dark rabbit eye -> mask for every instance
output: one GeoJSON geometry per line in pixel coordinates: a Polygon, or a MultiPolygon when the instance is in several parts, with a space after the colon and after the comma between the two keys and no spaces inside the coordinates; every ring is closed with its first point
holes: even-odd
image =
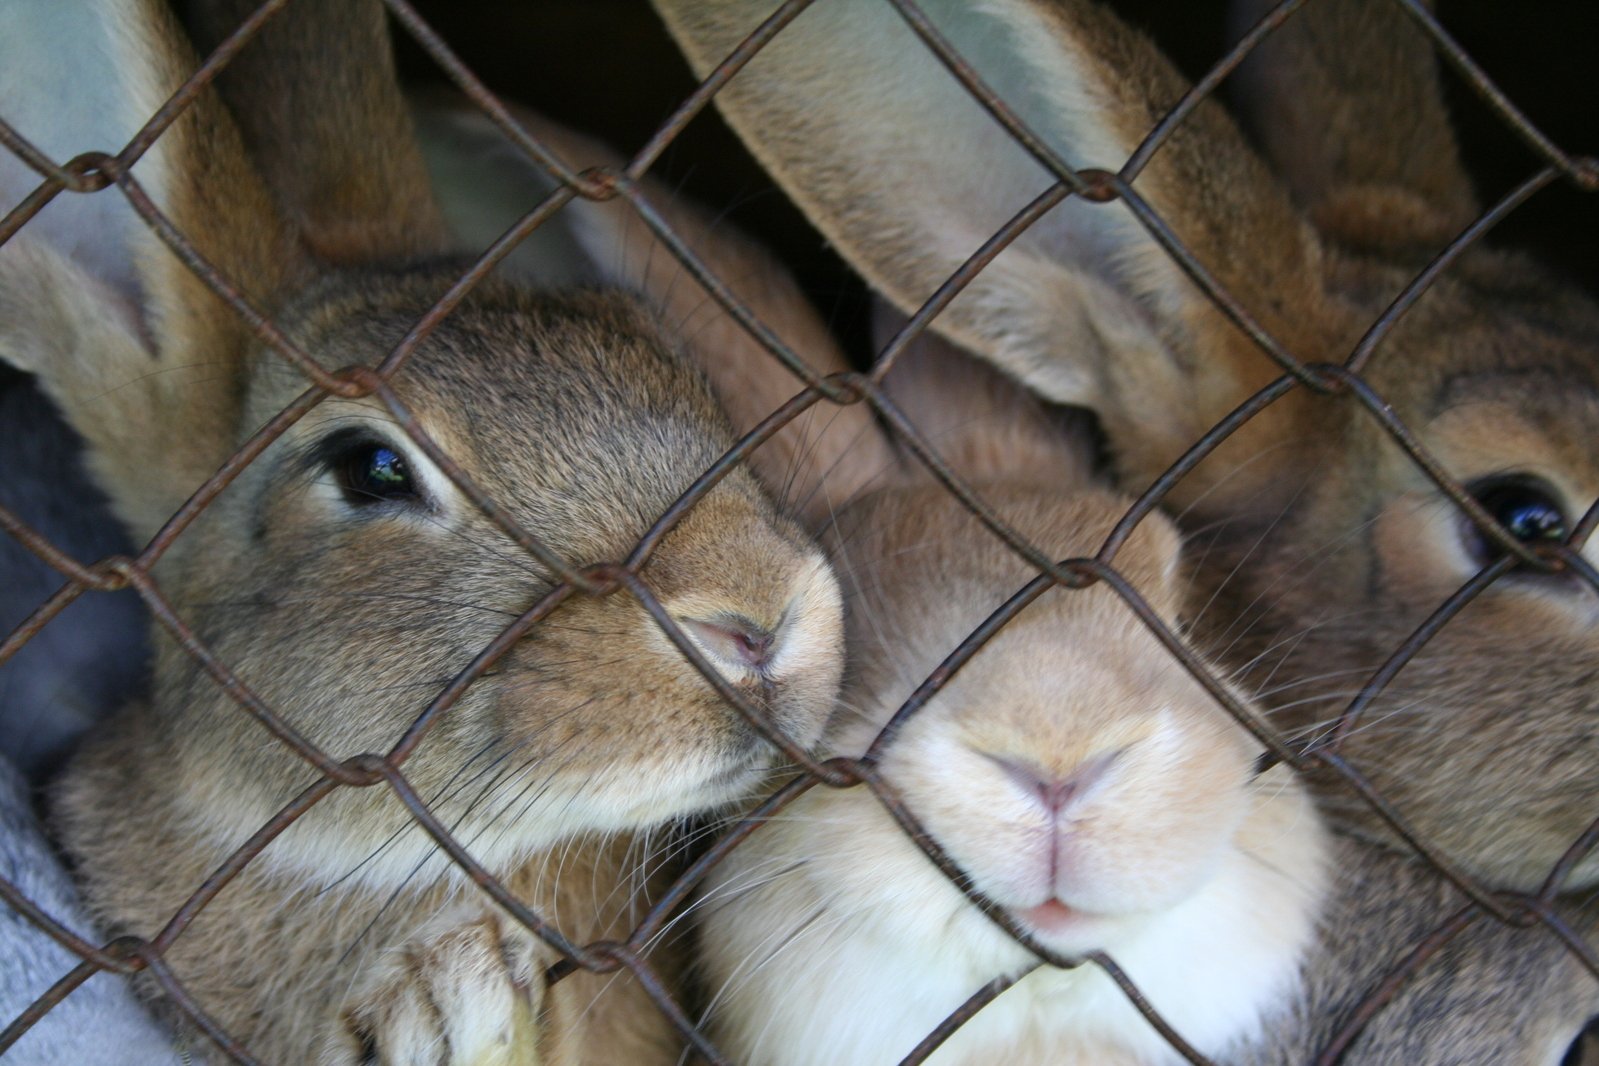
{"type": "MultiPolygon", "coordinates": [[[[1527,544],[1563,540],[1570,534],[1571,524],[1560,502],[1559,494],[1545,482],[1532,477],[1510,476],[1486,479],[1471,486],[1472,494],[1490,515],[1520,541],[1527,544]]],[[[1468,520],[1467,540],[1479,561],[1488,562],[1503,553],[1468,520]]]]}
{"type": "Polygon", "coordinates": [[[370,441],[353,445],[341,451],[332,465],[347,501],[355,505],[368,505],[386,501],[397,502],[413,502],[421,499],[407,463],[398,451],[384,444],[370,441]]]}

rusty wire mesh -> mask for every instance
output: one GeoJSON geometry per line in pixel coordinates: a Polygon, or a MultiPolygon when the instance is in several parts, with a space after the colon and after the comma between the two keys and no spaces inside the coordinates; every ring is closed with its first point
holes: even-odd
{"type": "MultiPolygon", "coordinates": [[[[0,527],[66,579],[61,589],[0,643],[1,664],[83,594],[134,588],[158,623],[250,716],[321,775],[204,882],[156,935],[95,944],[59,924],[3,879],[0,897],[83,960],[0,1034],[1,1052],[96,971],[148,972],[183,1013],[235,1062],[257,1061],[199,1005],[204,989],[189,989],[163,958],[188,924],[270,841],[337,789],[386,787],[485,894],[566,958],[546,975],[555,982],[577,970],[629,971],[705,1061],[725,1062],[650,963],[649,944],[685,905],[709,870],[768,818],[812,787],[868,787],[936,864],[984,911],[1049,965],[1095,964],[1105,969],[1180,1053],[1194,1063],[1207,1061],[1164,1022],[1110,957],[1062,958],[1034,941],[1003,911],[979,895],[874,768],[878,744],[865,758],[821,761],[783,735],[711,666],[658,602],[641,571],[656,544],[726,473],[813,404],[867,403],[949,491],[1040,574],[963,642],[897,713],[887,735],[926,702],[1007,621],[1047,588],[1107,584],[1268,754],[1265,758],[1332,773],[1464,897],[1423,943],[1397,947],[1389,975],[1346,1020],[1319,1060],[1334,1063],[1387,1000],[1449,943],[1489,921],[1548,930],[1599,980],[1599,953],[1559,918],[1552,905],[1568,873],[1599,838],[1599,820],[1576,841],[1537,894],[1495,892],[1459,869],[1414,831],[1340,748],[1362,714],[1399,670],[1475,596],[1516,566],[1567,570],[1599,592],[1599,578],[1580,550],[1599,519],[1599,502],[1589,508],[1563,543],[1528,547],[1498,525],[1466,488],[1449,475],[1361,375],[1386,334],[1450,264],[1536,191],[1562,180],[1588,192],[1599,187],[1599,162],[1568,155],[1525,117],[1418,0],[1393,0],[1432,40],[1443,57],[1542,160],[1542,166],[1443,249],[1370,329],[1342,364],[1308,363],[1280,345],[1139,195],[1133,181],[1178,125],[1262,40],[1304,5],[1285,0],[1224,56],[1152,130],[1121,171],[1074,170],[1023,127],[910,0],[887,0],[974,97],[1058,179],[1055,185],[1018,213],[935,292],[880,354],[871,372],[819,376],[706,267],[666,222],[640,181],[669,145],[754,54],[812,2],[788,0],[688,97],[625,167],[574,171],[527,131],[406,0],[384,0],[395,19],[465,94],[562,185],[482,256],[377,366],[329,372],[289,340],[205,259],[149,198],[129,169],[287,0],[266,0],[204,63],[131,142],[65,160],[49,160],[0,118],[0,143],[39,174],[38,188],[0,220],[1,244],[58,195],[122,195],[168,247],[278,355],[307,379],[304,395],[260,428],[137,554],[88,562],[72,558],[3,508],[0,527]],[[744,438],[662,515],[625,559],[588,564],[562,558],[533,531],[518,528],[421,429],[390,383],[415,348],[515,246],[575,198],[624,200],[729,312],[805,385],[801,392],[744,438]],[[513,622],[423,708],[389,750],[342,757],[317,748],[208,649],[151,577],[151,569],[205,508],[288,427],[328,397],[376,397],[467,497],[560,579],[552,591],[513,622]],[[1191,279],[1282,372],[1207,433],[1140,497],[1093,558],[1055,561],[1022,538],[947,466],[879,386],[898,355],[1019,233],[1067,197],[1122,201],[1191,279]],[[803,772],[696,858],[624,942],[574,943],[506,889],[452,834],[406,780],[405,762],[466,689],[517,641],[572,597],[634,596],[712,687],[803,772]],[[1362,407],[1504,554],[1441,605],[1350,698],[1331,737],[1313,747],[1290,742],[1259,719],[1159,618],[1114,567],[1127,535],[1190,470],[1248,421],[1295,391],[1362,407]]],[[[920,1061],[963,1022],[1025,974],[980,987],[907,1061],[920,1061]]]]}

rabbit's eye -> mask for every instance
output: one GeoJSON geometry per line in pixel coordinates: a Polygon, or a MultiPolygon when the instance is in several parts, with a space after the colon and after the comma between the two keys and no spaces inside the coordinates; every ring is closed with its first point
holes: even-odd
{"type": "MultiPolygon", "coordinates": [[[[1486,479],[1470,487],[1472,494],[1490,515],[1521,542],[1531,544],[1546,541],[1562,541],[1569,535],[1571,524],[1563,509],[1557,492],[1545,482],[1532,477],[1511,476],[1486,479]]],[[[1476,557],[1485,563],[1499,556],[1502,552],[1468,521],[1467,538],[1476,557]]]]}
{"type": "Polygon", "coordinates": [[[370,442],[357,445],[342,453],[334,466],[347,501],[356,506],[386,501],[407,502],[418,500],[419,496],[406,461],[397,450],[381,443],[370,442]]]}

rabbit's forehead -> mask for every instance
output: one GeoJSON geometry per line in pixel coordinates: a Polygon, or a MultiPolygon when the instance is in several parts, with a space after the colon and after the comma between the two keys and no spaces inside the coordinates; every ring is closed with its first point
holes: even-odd
{"type": "Polygon", "coordinates": [[[1372,357],[1372,377],[1425,383],[1428,391],[1417,399],[1437,410],[1461,399],[1505,389],[1519,402],[1535,402],[1574,390],[1591,400],[1599,391],[1599,309],[1583,299],[1506,292],[1503,285],[1478,287],[1456,283],[1428,293],[1402,320],[1391,341],[1383,341],[1372,357]]]}
{"type": "MultiPolygon", "coordinates": [[[[1599,314],[1579,301],[1542,304],[1532,298],[1508,307],[1485,293],[1456,284],[1427,295],[1375,349],[1363,376],[1409,430],[1444,463],[1445,469],[1462,481],[1500,472],[1533,472],[1578,495],[1599,493],[1599,456],[1591,443],[1599,437],[1599,314]]],[[[1354,424],[1367,439],[1389,441],[1389,433],[1357,404],[1348,405],[1354,424]]],[[[1417,468],[1392,448],[1393,468],[1407,481],[1417,468]]],[[[1340,434],[1332,446],[1341,450],[1347,445],[1340,434]]]]}
{"type": "MultiPolygon", "coordinates": [[[[645,489],[653,472],[702,472],[731,444],[731,433],[702,379],[660,339],[648,318],[625,298],[588,294],[568,300],[517,293],[493,293],[442,321],[400,367],[390,384],[408,414],[453,458],[473,463],[472,476],[513,488],[530,483],[577,489],[585,482],[603,490],[621,468],[637,472],[645,489]]],[[[376,307],[359,302],[308,313],[300,341],[325,365],[374,364],[394,348],[426,310],[427,304],[376,307]]],[[[301,433],[325,431],[333,420],[366,419],[371,427],[403,432],[383,401],[368,397],[351,405],[325,402],[305,420],[301,433]]],[[[306,386],[300,375],[271,363],[253,380],[252,405],[268,415],[306,386]]]]}
{"type": "Polygon", "coordinates": [[[1510,472],[1540,475],[1578,500],[1599,495],[1599,456],[1593,444],[1599,437],[1599,396],[1575,382],[1547,374],[1526,375],[1494,374],[1458,380],[1449,391],[1447,403],[1426,428],[1427,442],[1450,472],[1463,479],[1510,472]]]}
{"type": "MultiPolygon", "coordinates": [[[[563,402],[575,397],[593,410],[685,413],[713,425],[716,406],[707,384],[665,339],[655,316],[633,295],[616,291],[543,292],[485,282],[449,313],[419,329],[456,276],[449,271],[423,270],[395,277],[358,275],[326,277],[283,309],[287,333],[326,369],[358,364],[375,366],[404,343],[411,349],[391,381],[411,399],[460,413],[463,421],[480,422],[479,412],[490,408],[499,415],[521,410],[559,413],[563,402]]],[[[305,381],[287,381],[269,365],[255,375],[292,398],[305,381]]],[[[283,362],[268,354],[267,364],[283,362]]]]}

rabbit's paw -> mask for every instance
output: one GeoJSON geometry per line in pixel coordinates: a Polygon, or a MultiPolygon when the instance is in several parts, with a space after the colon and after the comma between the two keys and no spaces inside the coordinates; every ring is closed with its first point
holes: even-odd
{"type": "Polygon", "coordinates": [[[498,914],[479,912],[433,923],[385,959],[361,982],[339,1011],[325,1063],[334,1066],[537,1066],[537,1019],[542,990],[541,944],[520,925],[498,914]]]}

